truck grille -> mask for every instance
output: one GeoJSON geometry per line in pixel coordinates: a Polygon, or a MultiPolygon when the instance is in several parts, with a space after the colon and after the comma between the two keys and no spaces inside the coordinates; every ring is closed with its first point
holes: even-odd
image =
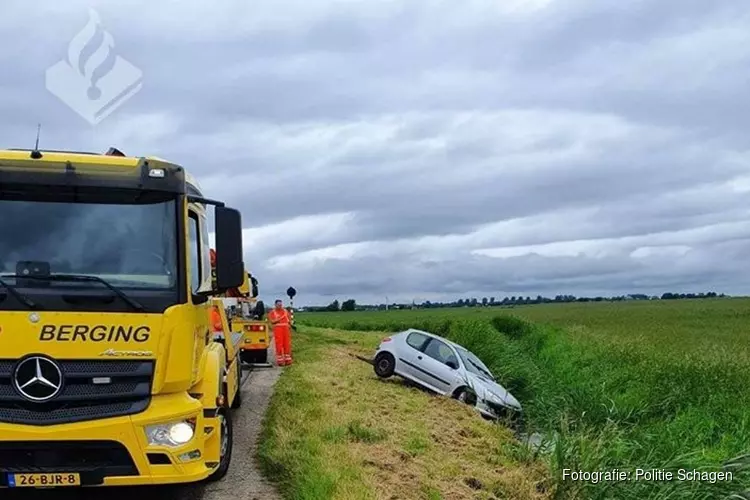
{"type": "Polygon", "coordinates": [[[144,411],[149,405],[154,366],[152,361],[111,360],[101,361],[55,360],[63,375],[63,385],[60,393],[47,402],[36,402],[25,400],[14,387],[13,380],[16,366],[19,360],[0,360],[0,422],[34,425],[48,425],[75,422],[134,414],[144,411]]]}
{"type": "MultiPolygon", "coordinates": [[[[90,485],[101,484],[106,476],[133,476],[139,473],[134,461],[125,447],[120,443],[109,441],[62,441],[16,442],[0,442],[0,471],[14,473],[80,473],[83,484],[90,485]]],[[[0,474],[0,486],[7,486],[5,474],[0,474]]]]}

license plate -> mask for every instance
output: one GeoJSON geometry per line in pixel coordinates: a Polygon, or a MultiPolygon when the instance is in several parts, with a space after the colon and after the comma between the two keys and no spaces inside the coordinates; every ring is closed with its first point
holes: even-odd
{"type": "Polygon", "coordinates": [[[81,483],[79,473],[31,473],[27,474],[8,474],[8,487],[48,487],[71,486],[79,486],[81,483]]]}

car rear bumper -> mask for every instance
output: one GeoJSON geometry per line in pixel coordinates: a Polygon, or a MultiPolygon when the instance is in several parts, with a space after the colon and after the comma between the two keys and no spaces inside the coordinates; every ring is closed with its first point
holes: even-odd
{"type": "Polygon", "coordinates": [[[211,471],[200,457],[205,456],[204,450],[206,441],[202,404],[185,394],[154,396],[148,409],[137,415],[50,426],[37,426],[0,423],[0,489],[8,487],[8,473],[76,473],[80,475],[81,486],[108,486],[164,484],[193,482],[205,479],[211,471]],[[195,418],[197,430],[191,441],[179,447],[171,448],[149,444],[144,430],[147,425],[195,418]]]}

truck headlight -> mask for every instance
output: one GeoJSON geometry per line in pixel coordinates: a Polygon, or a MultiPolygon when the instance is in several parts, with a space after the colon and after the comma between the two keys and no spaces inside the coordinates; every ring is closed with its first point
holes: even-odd
{"type": "Polygon", "coordinates": [[[181,421],[161,424],[157,424],[146,426],[146,433],[150,445],[179,446],[186,444],[193,438],[195,431],[195,418],[181,421]]]}

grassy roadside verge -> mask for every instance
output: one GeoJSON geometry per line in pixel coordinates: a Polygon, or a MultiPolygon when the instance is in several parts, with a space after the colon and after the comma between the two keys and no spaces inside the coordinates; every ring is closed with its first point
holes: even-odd
{"type": "MultiPolygon", "coordinates": [[[[742,354],[747,337],[714,335],[715,350],[697,352],[687,344],[696,336],[712,337],[712,329],[699,327],[685,330],[665,321],[655,323],[651,331],[634,328],[628,336],[611,329],[588,329],[535,324],[510,315],[438,315],[434,317],[388,314],[361,318],[355,313],[342,318],[339,328],[373,331],[398,331],[412,326],[444,335],[474,351],[524,405],[528,427],[552,439],[552,452],[547,456],[556,498],[620,499],[625,500],[688,498],[697,500],[726,498],[750,488],[750,462],[746,454],[750,447],[750,394],[746,389],[747,357],[737,355],[734,360],[725,356],[726,348],[742,354]],[[562,469],[589,471],[650,469],[669,470],[677,477],[681,469],[709,474],[731,469],[733,480],[712,482],[712,478],[666,481],[564,481],[562,469]]],[[[300,317],[300,322],[335,328],[335,319],[323,314],[300,317]]],[[[723,330],[724,310],[717,308],[695,325],[717,324],[716,330],[723,330]]],[[[642,318],[634,318],[633,324],[649,323],[642,318]]]]}
{"type": "Polygon", "coordinates": [[[285,498],[298,500],[409,499],[514,499],[551,498],[545,466],[534,461],[520,448],[507,429],[484,421],[472,410],[455,401],[430,395],[396,380],[379,381],[369,366],[348,354],[360,352],[369,354],[381,335],[370,333],[356,333],[303,327],[294,337],[295,365],[286,369],[277,383],[264,423],[259,454],[266,473],[279,484],[285,498]]]}

